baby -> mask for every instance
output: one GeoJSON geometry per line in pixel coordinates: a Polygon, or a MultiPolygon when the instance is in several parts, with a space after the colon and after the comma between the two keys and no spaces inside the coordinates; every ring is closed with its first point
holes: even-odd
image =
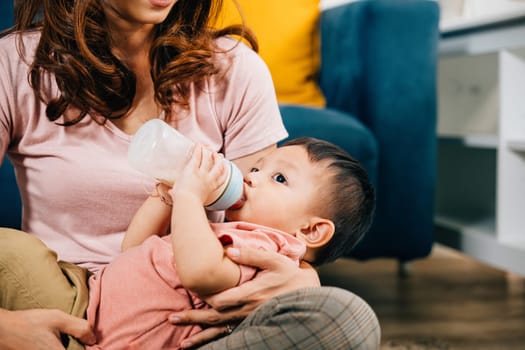
{"type": "Polygon", "coordinates": [[[251,267],[238,265],[229,259],[223,251],[228,247],[248,246],[280,252],[299,264],[301,260],[317,265],[333,261],[350,249],[361,239],[371,225],[375,202],[374,192],[365,171],[358,162],[337,146],[321,140],[310,138],[302,138],[289,141],[257,161],[244,179],[243,198],[225,212],[227,223],[209,223],[203,204],[210,193],[220,186],[226,174],[221,156],[211,152],[203,152],[202,146],[196,145],[188,164],[171,190],[161,188],[149,197],[133,218],[123,242],[123,254],[90,278],[90,294],[87,317],[97,336],[98,344],[86,349],[177,349],[180,342],[201,329],[197,325],[175,326],[167,322],[168,314],[182,309],[207,307],[207,297],[253,278],[257,271],[251,267]]]}

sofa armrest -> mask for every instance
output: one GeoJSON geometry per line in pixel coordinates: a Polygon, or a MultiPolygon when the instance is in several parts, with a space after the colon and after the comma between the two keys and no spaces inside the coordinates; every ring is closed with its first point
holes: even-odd
{"type": "Polygon", "coordinates": [[[376,220],[370,233],[352,254],[357,257],[398,256],[402,261],[429,254],[433,240],[433,217],[436,147],[436,68],[439,31],[439,7],[436,1],[424,0],[365,0],[350,3],[323,11],[321,19],[321,59],[320,84],[326,98],[328,107],[345,111],[360,118],[376,137],[379,149],[376,220]]]}

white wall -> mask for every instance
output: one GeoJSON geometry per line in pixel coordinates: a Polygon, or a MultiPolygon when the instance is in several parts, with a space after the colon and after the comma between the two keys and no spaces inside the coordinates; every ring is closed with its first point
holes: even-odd
{"type": "Polygon", "coordinates": [[[525,0],[438,0],[441,6],[441,19],[440,26],[442,30],[458,28],[464,26],[475,25],[481,23],[487,23],[504,19],[521,16],[525,15],[525,0]]]}
{"type": "Polygon", "coordinates": [[[324,9],[337,6],[341,4],[346,3],[357,1],[360,1],[358,0],[321,0],[320,3],[321,10],[322,9],[324,9]]]}

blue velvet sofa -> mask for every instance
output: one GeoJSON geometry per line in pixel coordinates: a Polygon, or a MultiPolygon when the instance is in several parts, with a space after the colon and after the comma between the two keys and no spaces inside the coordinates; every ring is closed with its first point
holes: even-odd
{"type": "MultiPolygon", "coordinates": [[[[323,109],[289,105],[281,105],[282,115],[291,137],[312,136],[332,141],[346,149],[364,164],[375,184],[377,193],[377,211],[372,229],[356,248],[348,252],[346,256],[361,259],[380,257],[391,257],[403,262],[426,256],[430,252],[433,241],[433,221],[436,150],[436,68],[439,10],[436,0],[362,0],[324,10],[321,16],[321,68],[319,82],[327,102],[327,107],[323,109]]],[[[5,160],[0,169],[0,226],[18,227],[20,220],[20,202],[11,165],[5,160]]],[[[6,27],[12,23],[12,3],[4,0],[0,6],[0,27],[6,27]]]]}

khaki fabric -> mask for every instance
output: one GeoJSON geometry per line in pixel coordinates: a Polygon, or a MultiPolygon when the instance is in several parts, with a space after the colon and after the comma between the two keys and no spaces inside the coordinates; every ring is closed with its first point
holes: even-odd
{"type": "MultiPolygon", "coordinates": [[[[87,285],[88,271],[70,263],[58,261],[56,253],[45,246],[45,244],[35,237],[20,231],[9,229],[0,228],[0,307],[11,310],[21,310],[39,308],[57,309],[84,319],[88,301],[88,289],[87,285]]],[[[85,348],[75,339],[69,336],[67,350],[77,350],[85,348]]]]}

